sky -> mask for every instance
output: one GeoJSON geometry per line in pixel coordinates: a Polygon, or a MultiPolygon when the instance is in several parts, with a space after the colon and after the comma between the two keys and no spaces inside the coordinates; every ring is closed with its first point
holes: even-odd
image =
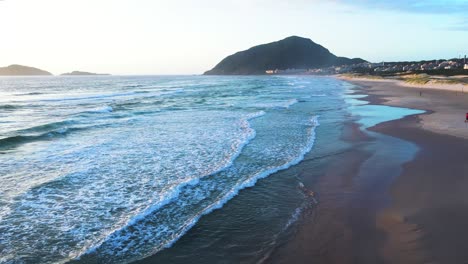
{"type": "Polygon", "coordinates": [[[0,66],[18,64],[36,67],[58,74],[75,70],[116,74],[199,74],[214,67],[220,60],[229,55],[256,45],[279,40],[294,35],[309,38],[325,47],[337,56],[360,57],[371,62],[452,58],[468,53],[468,0],[373,0],[143,0],[0,0],[0,66]]]}

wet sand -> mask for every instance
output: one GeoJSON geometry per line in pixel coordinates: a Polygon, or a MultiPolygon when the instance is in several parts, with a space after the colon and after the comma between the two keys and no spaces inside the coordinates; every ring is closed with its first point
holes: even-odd
{"type": "Polygon", "coordinates": [[[361,86],[365,86],[366,91],[373,96],[368,99],[372,102],[378,98],[388,100],[385,104],[431,110],[428,114],[408,117],[398,120],[377,125],[373,130],[416,143],[421,148],[415,159],[405,165],[402,173],[391,186],[392,206],[380,214],[390,212],[396,225],[409,227],[401,233],[390,225],[385,226],[390,238],[385,245],[387,258],[398,257],[403,260],[408,259],[416,250],[403,251],[397,249],[405,244],[417,243],[420,247],[417,251],[424,252],[427,262],[434,263],[468,263],[468,254],[466,240],[468,236],[468,196],[466,192],[468,188],[468,127],[463,121],[464,115],[468,110],[468,94],[434,90],[424,91],[422,95],[410,88],[400,88],[393,86],[387,86],[357,83],[361,86]],[[409,237],[413,240],[407,241],[402,237],[409,237]],[[395,100],[399,97],[404,99],[395,100]]]}
{"type": "MultiPolygon", "coordinates": [[[[365,257],[373,261],[378,258],[374,242],[379,239],[375,235],[372,225],[364,224],[372,221],[373,217],[364,206],[351,208],[353,199],[356,193],[356,189],[354,185],[355,178],[361,165],[371,154],[358,146],[349,151],[335,156],[328,162],[329,166],[325,174],[315,184],[310,182],[307,166],[303,164],[303,171],[300,176],[304,179],[305,185],[312,185],[318,197],[319,203],[312,211],[304,215],[293,238],[274,252],[266,262],[271,263],[350,263],[351,256],[358,259],[369,246],[368,253],[364,253],[365,257]],[[355,223],[355,229],[350,227],[351,222],[355,223]],[[361,241],[362,236],[368,236],[361,241]],[[361,229],[358,234],[357,229],[361,229]]],[[[343,139],[355,143],[370,140],[368,136],[362,133],[355,123],[346,125],[343,135],[343,139]]]]}
{"type": "MultiPolygon", "coordinates": [[[[459,93],[426,89],[421,95],[418,89],[401,87],[388,82],[351,81],[360,86],[359,93],[370,94],[365,99],[374,104],[382,104],[428,110],[427,114],[406,117],[402,119],[383,123],[371,128],[370,136],[362,133],[355,124],[349,124],[343,133],[343,139],[353,144],[353,148],[348,152],[335,156],[326,173],[313,185],[320,202],[317,207],[304,217],[295,234],[287,243],[278,248],[266,262],[271,263],[462,263],[468,263],[468,247],[466,243],[468,235],[468,196],[466,192],[468,188],[468,127],[464,126],[464,113],[468,111],[468,95],[459,93]],[[413,143],[420,149],[410,162],[385,168],[391,161],[384,158],[369,160],[377,149],[368,147],[375,142],[395,139],[413,143]],[[391,136],[379,138],[381,134],[391,136]],[[378,132],[375,136],[371,131],[378,132]]],[[[302,176],[307,183],[307,171],[305,167],[302,176]]],[[[386,151],[377,148],[378,153],[386,151]]]]}

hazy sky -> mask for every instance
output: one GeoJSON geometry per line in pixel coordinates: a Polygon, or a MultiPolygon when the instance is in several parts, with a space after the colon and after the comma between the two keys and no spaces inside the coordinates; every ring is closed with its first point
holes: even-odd
{"type": "Polygon", "coordinates": [[[211,68],[226,56],[255,45],[278,40],[291,35],[306,37],[324,46],[336,55],[351,57],[361,57],[367,60],[377,62],[385,60],[413,60],[456,57],[468,53],[468,0],[389,0],[381,1],[359,0],[52,0],[0,0],[0,66],[20,64],[42,68],[56,74],[74,70],[119,74],[198,74],[211,68]]]}

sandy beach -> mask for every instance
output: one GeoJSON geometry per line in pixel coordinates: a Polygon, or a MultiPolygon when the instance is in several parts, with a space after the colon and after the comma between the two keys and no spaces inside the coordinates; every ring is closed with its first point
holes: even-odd
{"type": "MultiPolygon", "coordinates": [[[[468,230],[465,225],[468,220],[468,199],[465,193],[468,186],[468,165],[465,160],[468,155],[468,128],[464,122],[464,115],[468,110],[468,94],[434,89],[405,87],[393,81],[347,80],[357,86],[356,93],[369,95],[364,99],[371,103],[427,110],[426,114],[411,116],[398,120],[381,123],[369,129],[372,136],[362,132],[354,123],[347,124],[342,138],[355,146],[346,153],[336,156],[324,175],[314,184],[321,201],[310,216],[306,216],[292,239],[275,252],[268,262],[275,263],[454,263],[465,263],[468,258],[465,241],[468,230]],[[391,151],[377,147],[377,153],[382,153],[381,157],[374,158],[376,149],[367,146],[388,140],[387,145],[398,144],[399,139],[416,145],[418,150],[415,156],[408,162],[392,165],[391,151]]],[[[307,168],[303,167],[303,177],[307,180],[307,168]]]]}
{"type": "Polygon", "coordinates": [[[468,125],[463,122],[465,118],[465,113],[468,112],[468,92],[463,93],[461,89],[463,85],[415,86],[400,81],[392,80],[376,80],[362,79],[356,80],[346,79],[349,81],[363,87],[368,94],[379,96],[372,101],[372,103],[380,102],[386,105],[422,109],[432,112],[430,115],[420,115],[420,124],[423,129],[445,135],[450,135],[468,139],[468,125]]]}
{"type": "Polygon", "coordinates": [[[392,206],[380,215],[385,215],[388,211],[393,217],[393,223],[384,227],[388,229],[389,239],[384,247],[388,250],[399,250],[393,254],[386,250],[389,258],[401,256],[403,260],[411,255],[408,250],[404,255],[397,247],[403,244],[405,235],[410,237],[421,246],[419,253],[423,252],[430,262],[439,263],[466,263],[468,255],[464,238],[468,235],[468,229],[464,226],[468,219],[467,209],[468,201],[465,190],[468,186],[468,165],[465,160],[468,155],[468,127],[463,121],[468,108],[468,94],[421,88],[417,89],[409,88],[402,88],[376,82],[366,83],[356,83],[364,88],[371,96],[369,101],[379,98],[387,100],[384,104],[430,110],[429,114],[407,117],[401,120],[379,124],[372,130],[414,142],[419,146],[420,150],[415,159],[404,166],[403,172],[391,186],[392,206]],[[392,229],[392,225],[407,225],[403,232],[392,229]],[[423,90],[420,96],[419,90],[423,90]]]}

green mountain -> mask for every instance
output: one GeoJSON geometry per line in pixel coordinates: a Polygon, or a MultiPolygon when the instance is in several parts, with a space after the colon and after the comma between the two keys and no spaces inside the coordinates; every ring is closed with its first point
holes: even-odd
{"type": "Polygon", "coordinates": [[[238,75],[265,74],[265,70],[273,70],[277,69],[281,70],[292,69],[305,69],[355,64],[360,63],[365,61],[359,58],[353,59],[342,57],[338,57],[328,51],[329,50],[307,38],[292,36],[279,41],[253,47],[247,50],[238,52],[225,58],[211,70],[205,72],[205,75],[238,75]]]}
{"type": "Polygon", "coordinates": [[[37,68],[19,65],[11,65],[7,67],[0,67],[0,75],[3,76],[22,76],[41,75],[52,75],[51,73],[37,68]]]}

